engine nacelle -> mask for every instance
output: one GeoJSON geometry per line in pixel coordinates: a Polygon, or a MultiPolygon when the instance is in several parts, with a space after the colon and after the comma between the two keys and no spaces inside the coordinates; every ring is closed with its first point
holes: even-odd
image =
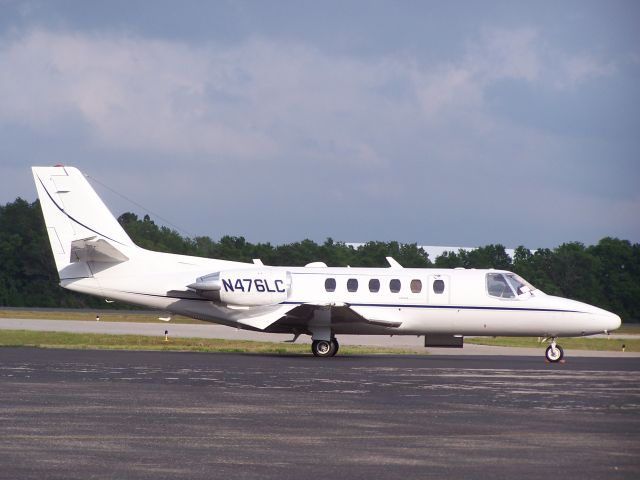
{"type": "Polygon", "coordinates": [[[198,278],[196,282],[187,286],[204,297],[234,306],[261,306],[277,304],[287,300],[291,285],[291,273],[283,270],[259,269],[238,269],[218,272],[198,278]]]}

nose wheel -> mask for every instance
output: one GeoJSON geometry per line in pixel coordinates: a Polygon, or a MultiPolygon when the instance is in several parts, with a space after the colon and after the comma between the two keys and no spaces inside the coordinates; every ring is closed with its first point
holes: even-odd
{"type": "Polygon", "coordinates": [[[564,351],[563,351],[562,347],[556,344],[556,339],[554,338],[551,343],[547,348],[545,354],[546,358],[549,362],[554,363],[558,362],[563,359],[564,355],[564,351]]]}
{"type": "Polygon", "coordinates": [[[317,357],[330,357],[335,356],[339,349],[339,345],[337,339],[333,338],[330,340],[314,340],[311,347],[313,355],[317,357]]]}

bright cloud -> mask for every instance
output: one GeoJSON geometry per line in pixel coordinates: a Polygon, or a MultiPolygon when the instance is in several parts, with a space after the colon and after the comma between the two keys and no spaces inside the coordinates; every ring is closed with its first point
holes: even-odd
{"type": "Polygon", "coordinates": [[[560,70],[562,74],[556,81],[556,87],[562,89],[571,90],[581,83],[594,79],[605,77],[609,77],[615,74],[617,69],[616,65],[612,60],[606,61],[589,54],[584,54],[566,58],[562,58],[560,70]]]}
{"type": "MultiPolygon", "coordinates": [[[[495,81],[512,78],[534,83],[545,78],[537,34],[533,29],[488,32],[458,63],[418,66],[411,60],[378,59],[367,62],[355,59],[330,57],[310,48],[283,45],[259,39],[235,46],[192,46],[182,43],[113,35],[79,35],[37,30],[18,37],[5,37],[0,46],[0,60],[3,66],[0,76],[0,121],[44,129],[56,129],[65,116],[77,116],[87,125],[94,141],[109,148],[214,155],[218,157],[253,158],[276,157],[283,149],[300,148],[327,161],[330,155],[380,163],[382,157],[371,134],[373,118],[389,118],[413,124],[418,107],[432,122],[483,109],[483,91],[495,81]],[[329,148],[315,148],[308,144],[315,132],[322,132],[329,148]],[[408,83],[413,88],[406,96],[397,95],[408,83]],[[351,138],[356,130],[363,132],[361,138],[351,138]]],[[[600,65],[591,57],[568,58],[565,76],[558,84],[564,87],[596,75],[612,74],[612,67],[600,65]]]]}

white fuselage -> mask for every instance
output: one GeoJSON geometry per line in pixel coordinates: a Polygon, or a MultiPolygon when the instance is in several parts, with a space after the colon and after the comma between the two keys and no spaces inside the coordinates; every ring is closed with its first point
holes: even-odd
{"type": "MultiPolygon", "coordinates": [[[[246,270],[248,278],[258,267],[250,264],[159,253],[136,248],[128,254],[133,260],[113,265],[76,263],[61,272],[61,285],[73,290],[241,328],[264,329],[246,319],[272,313],[285,312],[294,306],[305,305],[347,306],[371,323],[363,323],[333,318],[330,330],[335,334],[382,334],[405,335],[440,334],[502,336],[576,336],[600,333],[618,328],[621,320],[617,315],[584,303],[547,295],[537,289],[508,299],[491,296],[487,289],[486,273],[502,273],[496,270],[450,269],[295,267],[259,267],[261,272],[289,272],[291,280],[286,300],[274,305],[251,307],[230,305],[199,297],[185,288],[197,278],[225,270],[246,270]],[[336,287],[327,289],[327,280],[336,287]]],[[[272,331],[295,332],[295,328],[286,326],[272,331]]]]}

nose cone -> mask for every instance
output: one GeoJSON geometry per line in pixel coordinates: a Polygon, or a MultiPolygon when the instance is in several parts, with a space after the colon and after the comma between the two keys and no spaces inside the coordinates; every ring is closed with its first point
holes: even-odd
{"type": "Polygon", "coordinates": [[[622,322],[620,317],[613,313],[600,308],[591,306],[592,314],[597,321],[597,325],[599,330],[609,332],[620,328],[622,322]]]}
{"type": "Polygon", "coordinates": [[[619,328],[620,328],[622,322],[620,317],[617,315],[613,313],[609,312],[608,311],[605,320],[605,322],[608,326],[604,329],[608,332],[615,330],[619,328]]]}
{"type": "MultiPolygon", "coordinates": [[[[598,307],[577,301],[556,297],[550,297],[542,297],[551,306],[566,311],[568,316],[562,317],[567,319],[571,318],[570,322],[575,322],[572,326],[574,333],[578,328],[580,332],[576,335],[590,335],[613,331],[619,328],[622,322],[619,316],[613,313],[598,307]]],[[[566,330],[571,332],[571,329],[566,330]]]]}

